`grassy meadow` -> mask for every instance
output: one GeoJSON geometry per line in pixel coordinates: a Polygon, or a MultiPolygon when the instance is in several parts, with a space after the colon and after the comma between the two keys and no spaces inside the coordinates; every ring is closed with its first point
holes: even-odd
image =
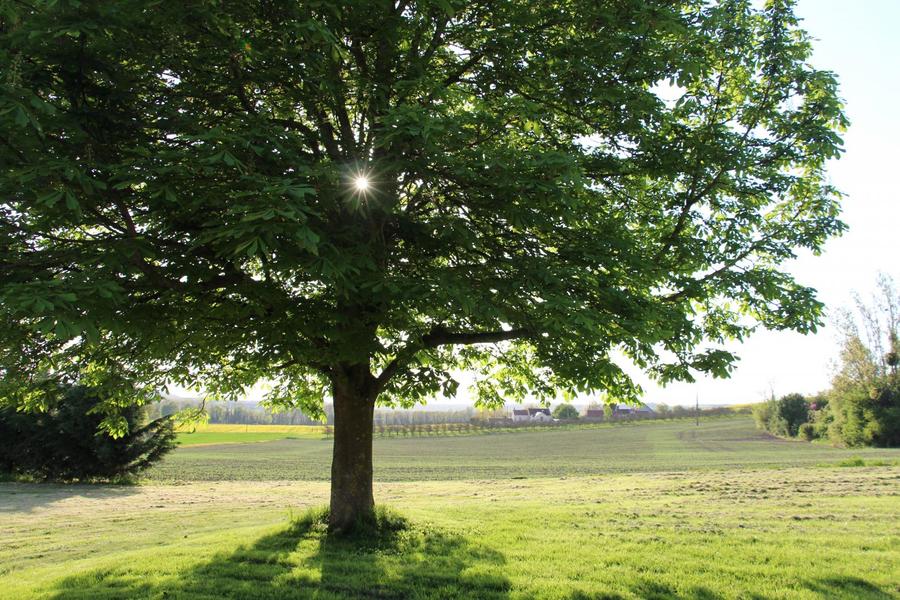
{"type": "Polygon", "coordinates": [[[747,417],[701,422],[648,422],[590,428],[466,436],[376,439],[376,499],[409,521],[407,527],[361,544],[329,539],[317,521],[302,517],[308,509],[327,503],[330,439],[315,435],[260,442],[252,429],[242,433],[254,442],[180,447],[137,486],[73,486],[0,483],[0,598],[103,599],[423,598],[690,599],[900,599],[900,450],[841,450],[822,445],[778,440],[755,430],[747,417]]]}

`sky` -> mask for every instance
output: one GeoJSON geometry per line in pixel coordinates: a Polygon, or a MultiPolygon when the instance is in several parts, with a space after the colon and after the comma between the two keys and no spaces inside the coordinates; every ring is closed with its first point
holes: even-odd
{"type": "Polygon", "coordinates": [[[900,0],[799,0],[796,11],[804,27],[814,39],[813,66],[836,72],[851,125],[845,135],[845,155],[828,166],[830,180],[845,194],[842,218],[850,228],[841,238],[830,240],[821,256],[802,255],[786,266],[799,282],[817,289],[828,310],[827,324],[812,336],[786,332],[760,332],[731,348],[742,358],[729,380],[700,379],[694,384],[675,384],[662,389],[645,378],[637,377],[646,391],[645,401],[671,404],[693,404],[697,395],[701,404],[758,402],[773,393],[777,396],[793,392],[812,393],[828,388],[838,350],[838,338],[831,319],[837,309],[852,307],[854,291],[865,299],[872,296],[879,272],[889,275],[900,285],[900,198],[894,178],[900,167],[900,39],[895,27],[900,20],[900,0]]]}

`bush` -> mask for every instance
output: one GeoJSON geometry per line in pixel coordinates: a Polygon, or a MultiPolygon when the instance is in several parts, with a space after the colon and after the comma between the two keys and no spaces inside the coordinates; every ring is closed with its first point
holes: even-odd
{"type": "Polygon", "coordinates": [[[808,441],[812,441],[818,437],[818,433],[815,426],[811,423],[806,422],[808,423],[804,423],[800,426],[798,431],[799,437],[808,441]]]}
{"type": "Polygon", "coordinates": [[[560,420],[573,420],[578,419],[580,415],[578,410],[571,404],[564,403],[555,407],[553,411],[553,417],[560,420]]]}
{"type": "Polygon", "coordinates": [[[800,426],[809,420],[809,406],[804,396],[800,394],[795,393],[784,396],[777,401],[777,410],[778,416],[783,423],[783,427],[787,435],[793,437],[797,436],[800,426]]]}
{"type": "Polygon", "coordinates": [[[784,396],[778,400],[772,399],[752,407],[752,413],[758,427],[776,435],[788,437],[796,437],[801,426],[809,421],[810,415],[808,401],[800,394],[795,393],[784,396]]]}
{"type": "Polygon", "coordinates": [[[776,404],[774,400],[770,400],[765,402],[753,405],[751,409],[757,428],[768,431],[774,414],[776,413],[776,404]]]}
{"type": "Polygon", "coordinates": [[[46,480],[112,479],[136,474],[154,464],[175,446],[175,434],[173,422],[170,417],[163,417],[145,424],[143,407],[130,405],[122,409],[121,416],[127,425],[127,433],[116,439],[98,429],[105,415],[95,409],[102,401],[92,389],[81,386],[72,386],[61,389],[55,407],[48,411],[39,413],[19,412],[12,408],[0,408],[0,472],[46,480]]]}
{"type": "Polygon", "coordinates": [[[877,387],[866,389],[862,386],[852,386],[833,389],[829,404],[829,409],[832,419],[829,429],[829,434],[833,441],[852,447],[867,446],[900,447],[900,382],[894,377],[883,379],[877,387]]]}

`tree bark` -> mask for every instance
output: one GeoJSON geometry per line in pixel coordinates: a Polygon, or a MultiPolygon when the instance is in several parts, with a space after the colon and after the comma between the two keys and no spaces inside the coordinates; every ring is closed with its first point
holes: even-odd
{"type": "Polygon", "coordinates": [[[337,379],[333,382],[334,438],[329,519],[329,531],[336,533],[348,532],[353,529],[357,524],[374,521],[373,471],[372,449],[373,437],[374,394],[370,390],[370,381],[350,377],[337,379]]]}

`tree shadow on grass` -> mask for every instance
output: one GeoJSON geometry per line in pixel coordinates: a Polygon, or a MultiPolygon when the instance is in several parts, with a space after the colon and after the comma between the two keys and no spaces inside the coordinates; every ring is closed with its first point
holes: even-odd
{"type": "Polygon", "coordinates": [[[868,581],[857,577],[842,576],[821,579],[804,583],[806,588],[819,594],[824,598],[863,600],[896,600],[897,595],[890,590],[884,589],[868,581]]]}
{"type": "Polygon", "coordinates": [[[680,592],[667,585],[650,580],[643,580],[630,587],[628,597],[619,593],[601,592],[591,593],[582,591],[578,591],[569,596],[569,600],[623,600],[636,597],[646,600],[721,600],[723,597],[704,587],[695,587],[687,591],[680,592]]]}
{"type": "MultiPolygon", "coordinates": [[[[645,600],[721,600],[728,597],[717,593],[705,587],[696,587],[686,590],[677,590],[670,586],[650,580],[643,580],[630,587],[628,596],[618,593],[577,591],[569,596],[567,600],[623,600],[636,597],[645,600]]],[[[896,598],[892,593],[862,579],[853,577],[835,577],[809,581],[799,582],[803,587],[813,592],[818,597],[823,599],[868,600],[892,600],[896,598]]],[[[739,596],[748,600],[767,600],[771,596],[749,592],[744,592],[739,596]]]]}
{"type": "Polygon", "coordinates": [[[14,482],[0,482],[0,514],[27,513],[39,508],[46,507],[71,498],[82,498],[90,500],[112,500],[140,492],[140,487],[130,484],[50,483],[14,482]]]}
{"type": "Polygon", "coordinates": [[[243,546],[230,554],[223,554],[161,583],[151,582],[128,567],[92,572],[68,578],[59,584],[54,600],[158,598],[187,600],[238,599],[244,600],[299,599],[335,600],[349,598],[406,599],[482,598],[489,600],[507,598],[510,585],[503,571],[504,557],[496,551],[473,544],[462,536],[426,526],[414,525],[363,539],[341,539],[328,536],[321,521],[304,518],[287,529],[261,538],[249,546],[243,546]]]}

